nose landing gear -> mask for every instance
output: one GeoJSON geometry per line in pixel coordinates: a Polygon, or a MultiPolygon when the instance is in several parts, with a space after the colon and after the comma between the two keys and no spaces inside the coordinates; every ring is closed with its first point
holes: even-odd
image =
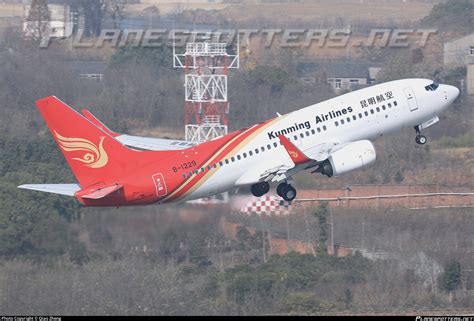
{"type": "Polygon", "coordinates": [[[420,126],[415,126],[416,135],[415,140],[417,144],[422,145],[426,144],[427,140],[427,138],[421,134],[419,127],[420,126]]]}

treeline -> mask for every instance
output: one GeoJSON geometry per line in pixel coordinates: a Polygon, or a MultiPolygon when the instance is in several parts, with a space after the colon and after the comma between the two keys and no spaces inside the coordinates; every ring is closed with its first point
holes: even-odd
{"type": "Polygon", "coordinates": [[[37,260],[45,260],[64,255],[68,256],[72,261],[80,263],[87,259],[85,246],[78,240],[78,233],[73,224],[79,217],[79,207],[74,199],[51,194],[29,193],[17,188],[18,185],[26,183],[73,182],[73,178],[54,141],[50,136],[37,137],[25,139],[0,136],[0,207],[0,258],[11,258],[22,257],[37,260]]]}

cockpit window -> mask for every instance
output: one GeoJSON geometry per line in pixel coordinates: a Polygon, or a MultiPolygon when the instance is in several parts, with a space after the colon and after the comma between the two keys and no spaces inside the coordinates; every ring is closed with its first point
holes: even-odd
{"type": "Polygon", "coordinates": [[[435,91],[439,86],[439,82],[438,84],[435,80],[433,83],[425,87],[426,91],[435,91]]]}

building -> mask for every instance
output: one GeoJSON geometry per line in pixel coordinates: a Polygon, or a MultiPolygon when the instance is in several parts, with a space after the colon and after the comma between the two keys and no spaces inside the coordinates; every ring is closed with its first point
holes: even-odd
{"type": "Polygon", "coordinates": [[[443,61],[445,65],[452,66],[462,66],[474,63],[474,33],[457,39],[455,39],[444,43],[443,48],[443,61]]]}
{"type": "Polygon", "coordinates": [[[474,95],[474,64],[470,63],[472,64],[467,65],[467,69],[466,86],[466,93],[469,95],[474,95]]]}
{"type": "Polygon", "coordinates": [[[474,95],[474,33],[469,35],[444,43],[443,50],[443,59],[445,66],[456,67],[466,66],[467,72],[466,80],[465,85],[465,89],[466,93],[470,95],[474,95]]]}
{"type": "Polygon", "coordinates": [[[66,62],[66,66],[74,73],[77,74],[80,79],[98,81],[96,82],[101,82],[104,77],[104,73],[108,63],[101,61],[72,61],[66,62]]]}
{"type": "Polygon", "coordinates": [[[367,85],[375,82],[377,75],[382,68],[375,66],[370,66],[367,62],[349,61],[314,60],[310,61],[300,62],[297,67],[300,79],[306,82],[317,82],[321,77],[326,78],[328,83],[337,91],[358,89],[367,85]]]}

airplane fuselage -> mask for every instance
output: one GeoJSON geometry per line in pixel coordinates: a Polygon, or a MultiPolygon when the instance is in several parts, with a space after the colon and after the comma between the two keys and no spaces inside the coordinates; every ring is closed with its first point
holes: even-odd
{"type": "MultiPolygon", "coordinates": [[[[415,128],[417,132],[417,142],[423,144],[427,139],[418,132],[440,120],[437,116],[457,98],[459,91],[456,87],[440,84],[427,79],[405,79],[385,83],[354,91],[269,120],[251,127],[233,132],[213,140],[181,150],[167,151],[138,151],[125,148],[100,126],[95,126],[54,97],[39,102],[39,108],[81,185],[73,195],[86,206],[116,206],[179,202],[202,198],[243,186],[257,187],[252,193],[257,196],[267,192],[271,181],[284,184],[300,171],[319,166],[318,171],[329,176],[338,175],[337,169],[327,168],[336,165],[336,155],[339,151],[338,162],[342,173],[364,166],[375,160],[375,150],[369,141],[404,128],[415,128]],[[82,128],[89,128],[89,138],[78,138],[82,128]],[[76,119],[68,127],[61,123],[63,118],[76,119]],[[85,145],[92,153],[84,154],[84,148],[71,148],[85,145]],[[89,164],[89,158],[95,154],[99,159],[89,164]],[[96,171],[85,167],[102,167],[96,171]]],[[[23,188],[47,190],[25,185],[23,188]]],[[[294,192],[290,199],[297,195],[293,187],[294,192]]]]}
{"type": "MultiPolygon", "coordinates": [[[[451,86],[443,85],[432,91],[425,88],[433,81],[422,79],[410,79],[390,82],[351,92],[270,120],[243,130],[236,131],[215,140],[201,144],[179,152],[163,161],[157,168],[155,180],[156,195],[147,201],[165,203],[197,199],[226,191],[237,187],[257,183],[252,178],[246,179],[246,174],[257,167],[271,168],[288,161],[289,156],[278,140],[278,134],[283,134],[297,147],[303,151],[312,146],[327,142],[338,144],[364,140],[372,140],[403,128],[411,128],[435,118],[459,95],[451,86]],[[164,189],[158,197],[160,187],[164,189]]],[[[305,167],[296,167],[291,174],[301,171],[305,167]]]]}

